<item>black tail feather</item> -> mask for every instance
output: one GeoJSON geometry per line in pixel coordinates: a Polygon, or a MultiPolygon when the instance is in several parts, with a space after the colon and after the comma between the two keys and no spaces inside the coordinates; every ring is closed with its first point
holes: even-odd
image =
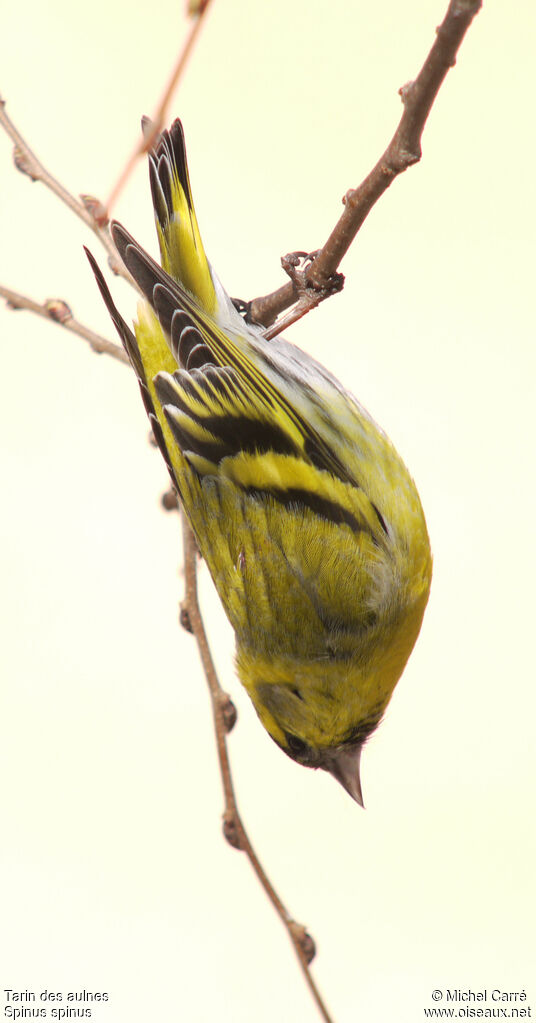
{"type": "Polygon", "coordinates": [[[102,297],[125,350],[134,369],[140,380],[144,380],[144,372],[136,337],[123,318],[116,307],[101,270],[91,252],[84,245],[84,250],[94,274],[102,297]]]}

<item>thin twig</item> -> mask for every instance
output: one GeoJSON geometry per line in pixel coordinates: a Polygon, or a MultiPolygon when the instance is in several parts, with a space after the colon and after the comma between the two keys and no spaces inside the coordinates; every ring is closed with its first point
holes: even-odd
{"type": "Polygon", "coordinates": [[[111,191],[105,208],[109,214],[139,158],[146,153],[151,150],[163,127],[169,105],[175,90],[185,69],[189,57],[201,28],[203,20],[211,0],[200,0],[190,11],[194,19],[193,24],[185,41],[156,110],[151,120],[151,128],[139,141],[121,172],[111,191]]]}
{"type": "Polygon", "coordinates": [[[309,966],[315,954],[314,941],[302,925],[293,920],[268,878],[253,848],[240,817],[234,792],[226,740],[226,735],[232,728],[236,719],[236,713],[229,697],[221,688],[210,651],[198,601],[196,560],[197,552],[194,536],[183,516],[185,596],[181,609],[181,620],[183,625],[195,635],[211,698],[218,754],[225,801],[223,828],[226,839],[235,848],[245,853],[255,873],[288,933],[314,1000],[325,1023],[331,1023],[331,1018],[312,977],[309,966]]]}
{"type": "Polygon", "coordinates": [[[122,276],[132,284],[132,279],[119,259],[107,225],[107,219],[101,204],[91,196],[82,196],[81,201],[73,196],[42,164],[7,114],[5,101],[0,96],[0,125],[14,143],[14,161],[17,169],[34,181],[38,181],[51,191],[88,227],[93,231],[107,252],[110,266],[113,272],[122,276]]]}
{"type": "Polygon", "coordinates": [[[15,310],[25,310],[59,324],[67,330],[83,338],[97,354],[104,353],[123,363],[128,363],[128,357],[121,347],[98,334],[86,327],[74,318],[68,304],[63,299],[50,299],[41,304],[26,296],[0,285],[0,297],[6,301],[8,308],[15,310]]]}
{"type": "MultiPolygon", "coordinates": [[[[416,79],[399,89],[404,107],[402,117],[391,141],[380,159],[358,188],[349,190],[343,200],[345,209],[334,229],[322,248],[303,272],[299,316],[287,319],[270,330],[269,336],[273,337],[289,324],[329,296],[329,282],[372,208],[396,177],[421,159],[421,139],[426,121],[439,90],[450,68],[455,65],[457,52],[472,21],[482,6],[482,0],[451,0],[444,20],[436,31],[436,39],[416,79]],[[320,299],[314,294],[320,290],[320,299]]],[[[296,281],[286,284],[272,294],[252,301],[250,305],[251,318],[261,324],[270,325],[274,318],[274,310],[280,312],[297,300],[296,281]]]]}

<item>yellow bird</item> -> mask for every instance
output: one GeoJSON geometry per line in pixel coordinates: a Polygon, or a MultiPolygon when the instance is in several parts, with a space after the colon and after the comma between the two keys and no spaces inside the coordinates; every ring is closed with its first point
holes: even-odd
{"type": "Polygon", "coordinates": [[[149,158],[150,179],[161,258],[161,268],[119,223],[111,223],[112,236],[121,258],[147,300],[140,304],[134,334],[117,311],[99,268],[90,257],[102,295],[138,378],[146,410],[181,503],[235,633],[237,671],[266,730],[286,754],[303,765],[328,770],[358,803],[363,804],[359,769],[362,746],[379,723],[419,633],[431,583],[432,559],[424,515],[414,481],[387,436],[360,404],[322,365],[281,337],[267,342],[261,329],[246,323],[221,285],[204,252],[192,200],[182,126],[178,120],[159,139],[149,158]]]}

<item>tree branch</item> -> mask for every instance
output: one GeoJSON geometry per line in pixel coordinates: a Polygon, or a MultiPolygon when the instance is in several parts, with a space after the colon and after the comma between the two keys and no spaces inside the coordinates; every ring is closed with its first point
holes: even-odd
{"type": "Polygon", "coordinates": [[[133,284],[132,279],[119,259],[108,228],[108,221],[102,206],[97,199],[86,195],[80,197],[81,201],[75,198],[42,164],[6,113],[6,101],[0,96],[0,125],[14,143],[13,157],[16,168],[22,173],[28,176],[33,182],[38,181],[51,191],[88,227],[93,231],[107,252],[109,264],[114,273],[120,275],[133,284]]]}
{"type": "Polygon", "coordinates": [[[284,925],[290,938],[310,990],[325,1023],[331,1023],[331,1018],[317,988],[309,968],[315,954],[314,941],[303,926],[292,919],[267,876],[255,852],[240,817],[234,791],[226,740],[226,736],[232,729],[236,721],[236,711],[230,698],[221,688],[210,651],[198,601],[196,560],[197,550],[193,533],[182,515],[183,525],[185,595],[181,608],[181,625],[195,636],[211,698],[217,748],[224,793],[225,805],[223,817],[223,833],[230,845],[245,853],[258,879],[284,925]]]}
{"type": "Polygon", "coordinates": [[[399,89],[404,107],[403,114],[391,142],[372,170],[358,187],[347,192],[343,200],[345,209],[330,236],[311,262],[302,272],[301,293],[298,297],[296,278],[268,296],[253,300],[250,305],[250,317],[256,322],[269,326],[274,321],[274,310],[281,312],[299,297],[299,311],[297,316],[292,312],[268,332],[267,338],[273,337],[330,295],[329,282],[372,208],[396,177],[421,159],[421,139],[426,121],[439,90],[450,68],[455,65],[457,52],[472,21],[482,6],[482,0],[451,0],[444,20],[436,31],[436,39],[416,79],[399,89]]]}
{"type": "Polygon", "coordinates": [[[26,296],[0,285],[0,298],[4,299],[8,307],[13,310],[27,310],[46,319],[51,320],[87,341],[93,351],[100,354],[104,353],[123,363],[129,363],[127,355],[121,347],[89,329],[74,318],[68,304],[63,299],[50,299],[41,304],[26,296]]]}
{"type": "Polygon", "coordinates": [[[108,215],[119,196],[140,156],[150,151],[158,137],[164,125],[169,104],[176,88],[184,71],[211,0],[190,0],[189,13],[194,22],[187,37],[153,116],[150,120],[151,128],[139,141],[120,174],[111,191],[105,207],[108,215]]]}

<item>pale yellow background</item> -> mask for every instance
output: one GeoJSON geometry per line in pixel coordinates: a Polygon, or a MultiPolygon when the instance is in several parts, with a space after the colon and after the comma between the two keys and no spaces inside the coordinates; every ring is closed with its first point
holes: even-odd
{"type": "MultiPolygon", "coordinates": [[[[525,990],[536,1015],[534,964],[535,478],[534,440],[534,5],[487,4],[471,28],[425,129],[423,162],[398,180],[371,216],[343,265],[347,288],[293,331],[290,338],[327,363],[360,398],[394,439],[419,484],[435,554],[435,580],[422,634],[383,724],[363,755],[365,813],[327,775],[305,771],[286,759],[264,733],[233,674],[230,630],[205,585],[213,645],[224,682],[238,705],[240,722],[229,742],[240,806],[262,860],[292,913],[307,924],[319,943],[314,972],[337,1023],[419,1023],[435,988],[525,990]]],[[[165,1021],[313,1021],[318,1018],[282,929],[246,863],[220,836],[222,802],[209,705],[192,640],[175,625],[180,591],[178,522],[158,509],[167,473],[146,440],[147,425],[132,374],[57,327],[1,308],[2,585],[0,1007],[4,988],[108,991],[110,1003],[93,1012],[99,1023],[165,1021]]],[[[419,70],[447,2],[398,3],[216,0],[172,110],[184,119],[196,203],[208,253],[231,293],[248,298],[279,285],[281,253],[322,245],[341,208],[339,199],[367,173],[387,143],[402,112],[396,90],[419,70]]],[[[137,136],[140,115],[151,112],[186,30],[179,3],[146,4],[28,0],[4,5],[0,45],[1,89],[12,115],[46,164],[73,190],[105,196],[137,136]]],[[[9,141],[0,134],[0,280],[38,298],[65,296],[80,319],[113,336],[80,247],[85,241],[104,262],[97,242],[53,197],[12,170],[9,141]]],[[[121,200],[116,214],[154,252],[151,199],[143,166],[121,200]]],[[[111,283],[127,318],[135,299],[119,282],[111,283]]]]}

